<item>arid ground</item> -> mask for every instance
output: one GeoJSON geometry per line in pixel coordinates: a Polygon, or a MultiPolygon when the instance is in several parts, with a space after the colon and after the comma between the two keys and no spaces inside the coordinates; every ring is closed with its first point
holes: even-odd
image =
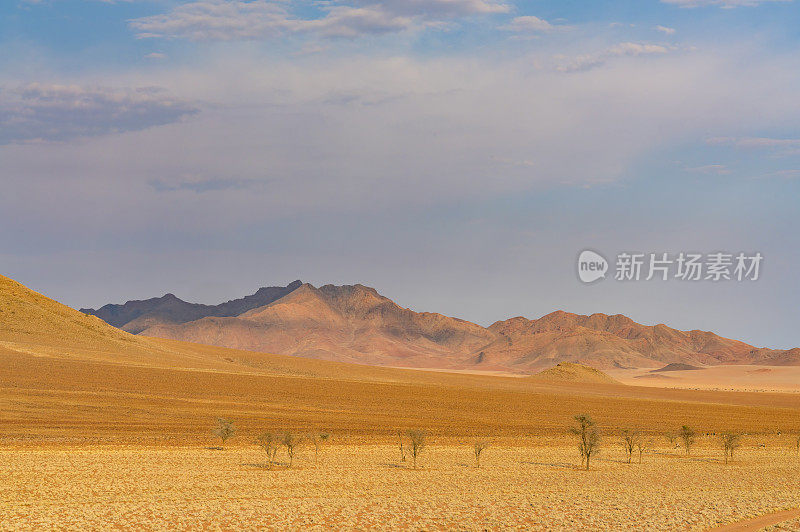
{"type": "Polygon", "coordinates": [[[130,335],[9,282],[0,291],[0,528],[6,530],[85,529],[387,529],[698,530],[800,506],[800,459],[794,446],[800,427],[800,394],[657,388],[619,384],[596,372],[576,368],[528,378],[381,368],[241,351],[130,335]],[[314,430],[330,433],[315,468],[312,447],[303,443],[292,467],[287,469],[285,449],[278,452],[278,464],[269,469],[265,452],[252,443],[262,431],[305,433],[314,430]],[[597,422],[603,440],[589,471],[581,470],[578,450],[566,431],[578,413],[589,413],[597,422]],[[400,458],[397,431],[426,430],[429,436],[416,470],[400,458]],[[626,464],[618,436],[622,428],[640,430],[651,443],[641,463],[626,464]],[[698,430],[698,442],[690,457],[664,436],[686,424],[698,430]],[[717,436],[724,431],[742,432],[742,445],[731,464],[723,464],[717,436]],[[239,433],[220,450],[210,431],[219,416],[234,420],[239,433]],[[490,442],[480,469],[475,468],[471,445],[478,439],[490,442]]]}
{"type": "Polygon", "coordinates": [[[699,530],[800,505],[798,457],[780,446],[759,449],[753,438],[731,464],[724,465],[715,449],[699,447],[691,458],[663,444],[644,455],[642,463],[626,463],[622,452],[610,444],[589,473],[577,468],[575,448],[557,442],[529,441],[527,446],[498,445],[485,450],[480,470],[475,466],[468,440],[463,443],[432,441],[420,456],[418,470],[401,461],[397,447],[387,444],[344,444],[334,441],[322,448],[319,462],[315,467],[312,448],[304,446],[291,469],[287,469],[285,456],[278,454],[279,463],[269,470],[264,453],[243,441],[218,451],[200,446],[104,446],[4,447],[1,452],[4,479],[0,493],[0,521],[3,530],[30,530],[63,527],[78,529],[132,528],[141,529],[346,529],[373,530],[699,530]]]}

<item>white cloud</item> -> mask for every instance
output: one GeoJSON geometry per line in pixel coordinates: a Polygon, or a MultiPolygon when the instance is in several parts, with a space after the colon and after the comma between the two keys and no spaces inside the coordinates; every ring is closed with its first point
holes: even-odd
{"type": "Polygon", "coordinates": [[[456,17],[474,15],[486,15],[506,13],[511,11],[510,5],[490,0],[360,0],[360,4],[373,5],[378,5],[389,11],[410,16],[416,16],[420,15],[431,18],[437,18],[456,17]]]}
{"type": "MultiPolygon", "coordinates": [[[[15,127],[15,138],[92,137],[81,143],[29,143],[0,147],[4,183],[18,200],[0,199],[0,212],[23,223],[47,220],[50,226],[87,227],[90,234],[96,219],[110,220],[110,230],[146,234],[163,226],[201,238],[204,232],[253,227],[286,217],[389,213],[451,205],[456,202],[491,201],[555,185],[578,186],[644,177],[657,179],[660,165],[637,167],[665,150],[678,149],[692,139],[704,139],[708,131],[760,131],[800,120],[797,105],[799,58],[758,48],[730,56],[730,48],[706,46],[692,53],[667,53],[661,48],[636,43],[599,47],[605,57],[659,57],[653,61],[617,60],[611,68],[592,68],[575,77],[546,67],[561,43],[544,42],[533,51],[511,57],[408,57],[384,54],[313,54],[276,58],[253,46],[226,47],[197,64],[161,68],[145,67],[112,77],[115,86],[156,85],[166,87],[177,102],[201,102],[203,113],[168,126],[143,129],[155,119],[120,124],[118,113],[101,104],[97,113],[52,119],[39,110],[35,133],[25,134],[15,127]],[[39,198],[65,180],[71,184],[58,205],[39,198]],[[103,135],[114,130],[132,131],[124,135],[103,135]],[[782,79],[781,83],[764,84],[763,79],[782,79]]],[[[76,77],[65,82],[89,88],[93,80],[76,77]]],[[[591,49],[595,42],[579,41],[575,49],[591,49]]],[[[712,163],[729,164],[725,158],[710,159],[712,163]]],[[[4,121],[0,133],[10,130],[4,121]]]]}
{"type": "Polygon", "coordinates": [[[769,2],[790,2],[794,0],[661,0],[662,3],[670,4],[685,8],[693,8],[711,6],[715,6],[723,8],[752,7],[769,2]]]}
{"type": "Polygon", "coordinates": [[[557,27],[542,19],[535,16],[519,16],[521,17],[516,17],[509,23],[500,27],[500,29],[516,32],[550,32],[557,28],[557,27]]]}
{"type": "Polygon", "coordinates": [[[508,12],[510,8],[506,5],[484,0],[404,0],[376,2],[362,1],[356,6],[330,2],[322,4],[323,16],[315,18],[300,18],[291,12],[289,3],[279,0],[197,0],[176,6],[171,12],[131,20],[129,24],[141,38],[183,38],[197,41],[270,39],[284,35],[309,33],[326,37],[354,38],[359,36],[392,33],[422,27],[447,18],[508,12]]]}
{"type": "Polygon", "coordinates": [[[276,2],[261,0],[249,1],[231,0],[201,0],[179,5],[167,13],[132,20],[129,25],[138,32],[138,37],[152,37],[185,38],[193,40],[226,40],[276,37],[284,32],[295,30],[299,21],[291,19],[285,5],[276,2]]]}
{"type": "Polygon", "coordinates": [[[143,130],[155,126],[173,123],[198,111],[192,104],[170,96],[163,90],[158,88],[116,89],[70,85],[52,85],[33,83],[14,89],[0,90],[0,145],[17,142],[67,140],[79,137],[89,137],[119,132],[143,130]]]}
{"type": "Polygon", "coordinates": [[[585,54],[572,57],[557,56],[558,61],[557,70],[564,72],[576,72],[589,70],[601,66],[613,58],[642,56],[653,55],[665,55],[677,49],[674,47],[658,44],[623,42],[605,49],[600,52],[592,54],[585,54]]]}
{"type": "Polygon", "coordinates": [[[677,32],[674,28],[662,26],[663,25],[658,25],[654,27],[655,30],[663,33],[666,35],[673,35],[677,32]]]}

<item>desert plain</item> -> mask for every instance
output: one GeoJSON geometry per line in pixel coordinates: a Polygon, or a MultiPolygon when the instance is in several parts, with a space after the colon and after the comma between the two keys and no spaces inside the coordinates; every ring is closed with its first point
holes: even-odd
{"type": "Polygon", "coordinates": [[[577,467],[574,447],[562,441],[542,439],[499,444],[485,450],[480,469],[475,466],[471,445],[465,440],[432,441],[421,455],[417,469],[401,461],[397,447],[389,444],[331,442],[322,449],[317,465],[311,448],[303,448],[290,469],[282,455],[270,470],[262,451],[241,441],[221,451],[200,445],[158,446],[136,445],[93,446],[77,445],[7,448],[0,451],[5,479],[0,494],[0,520],[5,530],[78,529],[134,528],[143,529],[416,530],[702,530],[800,505],[797,486],[800,461],[778,446],[765,449],[749,444],[732,465],[724,466],[714,450],[701,448],[689,459],[678,450],[662,446],[650,450],[640,463],[627,464],[622,453],[610,445],[589,473],[577,467]]]}
{"type": "Polygon", "coordinates": [[[767,526],[792,527],[797,515],[783,513],[779,523],[768,520],[771,513],[800,508],[800,463],[796,443],[800,428],[800,394],[627,385],[592,370],[570,367],[560,372],[524,377],[382,368],[244,351],[131,335],[3,279],[0,319],[0,530],[76,530],[141,529],[236,530],[704,530],[766,516],[757,529],[767,526]],[[591,415],[598,425],[601,443],[588,471],[583,469],[575,440],[567,431],[581,412],[591,415]],[[273,464],[255,441],[264,431],[294,434],[300,441],[290,466],[286,448],[279,448],[273,464]],[[619,438],[623,428],[638,431],[648,444],[629,464],[619,438]],[[718,436],[728,430],[741,434],[741,445],[725,464],[718,436]],[[415,467],[408,451],[408,430],[425,431],[426,440],[415,467]],[[218,418],[233,420],[238,432],[224,444],[211,433],[218,418]],[[697,430],[697,442],[688,454],[674,435],[684,424],[697,430]],[[316,454],[306,434],[329,433],[316,454]],[[472,451],[476,441],[489,442],[478,467],[472,451]],[[405,443],[406,459],[401,458],[399,438],[405,443]]]}

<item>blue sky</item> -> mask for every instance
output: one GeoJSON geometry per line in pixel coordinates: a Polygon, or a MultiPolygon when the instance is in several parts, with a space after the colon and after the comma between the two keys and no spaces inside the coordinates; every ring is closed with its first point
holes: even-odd
{"type": "Polygon", "coordinates": [[[552,311],[623,313],[643,323],[704,329],[769,347],[800,346],[797,330],[800,154],[800,4],[792,0],[641,0],[631,1],[375,0],[329,1],[251,0],[13,0],[0,3],[0,264],[3,273],[77,308],[172,293],[189,300],[213,303],[300,278],[316,284],[360,282],[371,285],[404,306],[458,316],[484,324],[517,315],[534,318],[552,311]],[[761,279],[750,283],[612,282],[582,285],[575,275],[575,256],[587,247],[611,257],[620,252],[761,252],[765,257],[761,279]]]}

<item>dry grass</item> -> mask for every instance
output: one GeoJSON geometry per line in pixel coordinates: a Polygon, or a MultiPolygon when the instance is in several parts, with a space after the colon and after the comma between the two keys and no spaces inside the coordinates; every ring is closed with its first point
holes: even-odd
{"type": "Polygon", "coordinates": [[[700,446],[691,460],[663,447],[647,455],[642,465],[624,463],[622,450],[605,449],[590,472],[578,470],[575,448],[554,443],[544,447],[493,446],[485,453],[480,470],[474,467],[469,444],[431,445],[421,457],[419,471],[400,463],[393,445],[330,445],[323,450],[318,468],[313,465],[313,449],[303,448],[292,469],[266,469],[264,453],[253,446],[232,446],[224,452],[195,447],[111,447],[7,448],[0,450],[0,526],[3,530],[136,528],[141,529],[251,529],[258,526],[274,529],[390,529],[435,530],[456,528],[466,530],[695,530],[800,505],[796,482],[800,469],[800,461],[780,448],[744,448],[735,464],[724,466],[717,451],[700,446]]]}

